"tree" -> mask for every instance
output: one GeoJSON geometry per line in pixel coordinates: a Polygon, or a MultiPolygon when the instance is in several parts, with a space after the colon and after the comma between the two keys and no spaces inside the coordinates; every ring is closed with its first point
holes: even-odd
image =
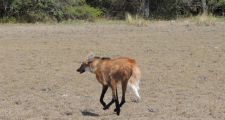
{"type": "Polygon", "coordinates": [[[203,15],[204,14],[208,12],[208,7],[206,3],[206,0],[201,0],[202,4],[203,15]]]}
{"type": "Polygon", "coordinates": [[[140,13],[139,14],[144,17],[147,18],[149,18],[149,14],[150,10],[149,12],[150,8],[149,10],[150,5],[149,2],[150,4],[149,0],[142,0],[138,1],[140,2],[140,13]]]}

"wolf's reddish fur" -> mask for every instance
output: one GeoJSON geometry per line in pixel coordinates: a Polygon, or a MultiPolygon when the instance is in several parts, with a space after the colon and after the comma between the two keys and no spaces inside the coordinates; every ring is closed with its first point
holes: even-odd
{"type": "Polygon", "coordinates": [[[125,102],[125,95],[128,83],[131,86],[135,93],[138,98],[140,98],[139,93],[138,95],[139,86],[139,82],[141,74],[140,70],[135,60],[130,58],[124,57],[116,58],[112,59],[108,58],[103,58],[95,57],[90,61],[85,61],[77,71],[81,73],[85,72],[87,70],[95,74],[98,81],[103,86],[102,91],[101,98],[100,96],[100,101],[104,108],[102,109],[107,109],[109,108],[111,104],[116,103],[116,107],[115,111],[116,111],[118,116],[120,113],[120,108],[125,102]],[[106,104],[103,99],[103,98],[109,86],[112,90],[112,99],[110,103],[106,104]],[[117,84],[121,82],[122,88],[122,97],[121,102],[119,105],[117,90],[117,84]]]}

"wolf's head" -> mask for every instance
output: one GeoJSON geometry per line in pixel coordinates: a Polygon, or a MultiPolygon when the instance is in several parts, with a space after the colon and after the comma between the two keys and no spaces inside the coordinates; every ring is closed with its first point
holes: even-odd
{"type": "Polygon", "coordinates": [[[91,69],[90,69],[92,61],[87,62],[89,61],[86,61],[82,62],[82,63],[78,69],[77,68],[77,72],[79,72],[81,74],[87,71],[91,71],[91,69]]]}
{"type": "Polygon", "coordinates": [[[79,72],[81,74],[87,71],[94,73],[96,71],[98,63],[101,61],[108,60],[112,59],[108,57],[101,57],[103,58],[94,56],[94,54],[92,53],[88,55],[87,59],[83,61],[79,68],[78,67],[77,72],[79,72]]]}
{"type": "Polygon", "coordinates": [[[86,60],[83,61],[80,66],[77,70],[77,72],[79,72],[81,74],[87,71],[93,72],[93,68],[94,69],[92,64],[95,60],[99,58],[100,57],[95,57],[93,53],[89,53],[86,60]]]}

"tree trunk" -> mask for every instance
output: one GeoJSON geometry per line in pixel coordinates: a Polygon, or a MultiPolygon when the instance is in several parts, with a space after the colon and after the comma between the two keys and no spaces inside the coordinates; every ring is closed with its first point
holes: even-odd
{"type": "Polygon", "coordinates": [[[206,3],[206,0],[201,0],[202,4],[203,14],[207,14],[208,10],[208,7],[206,3]]]}
{"type": "Polygon", "coordinates": [[[141,8],[140,12],[141,10],[141,15],[146,18],[150,17],[149,16],[149,0],[140,0],[140,10],[141,8]]]}
{"type": "Polygon", "coordinates": [[[4,16],[7,16],[7,12],[8,4],[8,0],[5,1],[5,0],[1,1],[3,2],[4,11],[3,9],[4,12],[4,16]]]}
{"type": "Polygon", "coordinates": [[[147,18],[149,18],[149,0],[145,0],[144,9],[144,16],[147,18]]]}

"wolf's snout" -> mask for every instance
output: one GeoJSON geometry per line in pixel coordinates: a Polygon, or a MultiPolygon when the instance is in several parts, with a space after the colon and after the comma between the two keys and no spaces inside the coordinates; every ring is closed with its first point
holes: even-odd
{"type": "Polygon", "coordinates": [[[75,70],[78,72],[80,72],[80,69],[75,70]]]}
{"type": "Polygon", "coordinates": [[[77,68],[77,72],[79,72],[81,74],[85,72],[85,70],[79,68],[78,70],[77,68]]]}

